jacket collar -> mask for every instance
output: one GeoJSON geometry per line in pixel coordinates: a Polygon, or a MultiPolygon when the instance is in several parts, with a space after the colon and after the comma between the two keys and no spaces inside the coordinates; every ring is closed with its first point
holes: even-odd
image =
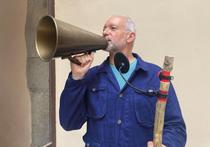
{"type": "MultiPolygon", "coordinates": [[[[149,70],[148,64],[144,61],[143,61],[139,55],[135,53],[133,53],[133,55],[137,60],[136,70],[135,68],[136,72],[137,70],[141,70],[145,71],[145,72],[149,70]]],[[[109,68],[110,70],[109,61],[109,57],[107,57],[107,58],[102,64],[98,66],[98,72],[109,72],[110,71],[109,68]]]]}

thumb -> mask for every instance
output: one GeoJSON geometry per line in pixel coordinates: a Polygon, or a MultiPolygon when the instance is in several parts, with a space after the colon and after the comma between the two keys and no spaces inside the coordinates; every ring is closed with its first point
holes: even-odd
{"type": "Polygon", "coordinates": [[[150,140],[147,144],[147,147],[154,147],[153,144],[152,140],[151,142],[150,140]]]}

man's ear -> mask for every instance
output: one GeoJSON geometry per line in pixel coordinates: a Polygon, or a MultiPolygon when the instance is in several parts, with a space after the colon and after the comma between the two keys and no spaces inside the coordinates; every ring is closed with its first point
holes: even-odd
{"type": "Polygon", "coordinates": [[[130,32],[127,36],[127,42],[129,43],[134,42],[134,41],[136,37],[136,33],[134,32],[130,32]]]}

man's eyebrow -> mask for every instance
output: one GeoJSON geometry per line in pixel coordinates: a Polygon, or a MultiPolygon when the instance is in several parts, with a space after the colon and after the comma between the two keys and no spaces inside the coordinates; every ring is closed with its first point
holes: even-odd
{"type": "Polygon", "coordinates": [[[106,24],[103,26],[103,30],[107,28],[108,27],[114,27],[118,28],[119,26],[115,24],[107,24],[109,25],[106,24]]]}
{"type": "Polygon", "coordinates": [[[112,24],[111,27],[120,27],[118,25],[112,24]]]}

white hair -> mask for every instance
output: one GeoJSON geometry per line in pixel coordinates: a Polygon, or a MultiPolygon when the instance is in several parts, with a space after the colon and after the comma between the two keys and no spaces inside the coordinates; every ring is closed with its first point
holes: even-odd
{"type": "Polygon", "coordinates": [[[126,21],[126,30],[130,32],[136,32],[136,29],[134,21],[129,17],[125,17],[126,21]]]}
{"type": "Polygon", "coordinates": [[[113,15],[110,17],[120,17],[125,19],[125,24],[126,22],[125,27],[126,31],[131,32],[137,33],[136,32],[136,27],[134,22],[130,17],[121,15],[113,15]]]}

